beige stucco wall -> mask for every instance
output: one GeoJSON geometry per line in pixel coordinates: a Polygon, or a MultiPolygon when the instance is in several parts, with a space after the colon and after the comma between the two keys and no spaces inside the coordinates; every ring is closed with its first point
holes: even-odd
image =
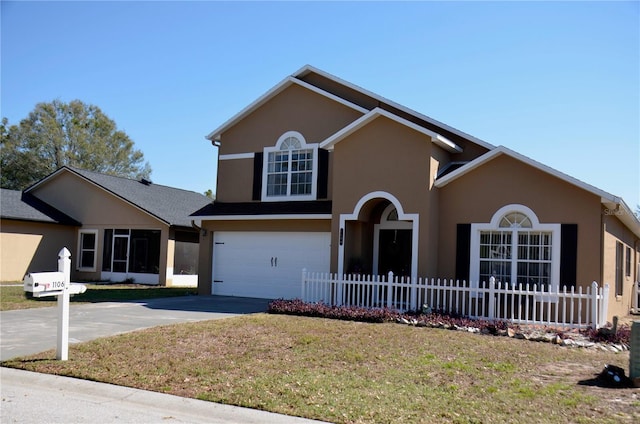
{"type": "Polygon", "coordinates": [[[25,274],[31,272],[42,272],[57,271],[58,254],[62,248],[66,247],[70,249],[75,246],[76,228],[71,226],[23,221],[2,220],[0,224],[1,229],[0,236],[0,281],[21,281],[25,274]]]}
{"type": "MultiPolygon", "coordinates": [[[[262,152],[264,148],[274,146],[281,135],[288,131],[299,131],[308,143],[319,143],[363,114],[326,97],[296,85],[292,85],[274,97],[221,135],[220,155],[262,152]]],[[[218,201],[225,202],[240,202],[252,200],[253,158],[246,159],[220,160],[218,167],[218,185],[216,195],[218,201]]]]}
{"type": "MultiPolygon", "coordinates": [[[[333,188],[333,214],[332,239],[338,240],[340,214],[352,214],[357,203],[364,196],[376,191],[383,191],[396,197],[402,206],[404,213],[420,214],[418,253],[419,257],[418,274],[423,275],[435,271],[436,254],[434,237],[436,233],[431,219],[433,198],[429,188],[431,171],[431,154],[434,147],[429,137],[384,117],[379,117],[371,123],[337,143],[334,148],[333,177],[335,182],[333,188]]],[[[332,271],[337,271],[338,255],[338,248],[335,244],[332,248],[332,271]]]]}
{"type": "Polygon", "coordinates": [[[542,223],[578,224],[577,279],[579,285],[587,285],[594,281],[601,281],[600,257],[601,231],[600,198],[551,175],[505,155],[502,155],[439,189],[440,210],[438,271],[441,277],[452,278],[455,273],[456,241],[457,223],[488,223],[498,209],[509,204],[520,204],[531,208],[542,223]]]}
{"type": "Polygon", "coordinates": [[[169,256],[168,248],[169,232],[169,226],[148,214],[118,198],[110,193],[68,172],[62,172],[52,179],[36,187],[32,194],[65,213],[83,224],[81,230],[98,230],[98,250],[96,272],[81,272],[77,270],[73,259],[76,255],[78,247],[76,233],[76,243],[69,249],[72,253],[72,262],[74,270],[73,278],[88,280],[100,280],[102,265],[102,248],[104,241],[104,230],[109,228],[161,230],[161,242],[159,284],[166,285],[166,271],[168,263],[173,264],[173,255],[169,256]]]}
{"type": "Polygon", "coordinates": [[[603,251],[602,274],[602,281],[610,287],[610,298],[608,316],[626,316],[631,308],[635,307],[633,300],[633,285],[638,275],[638,263],[640,246],[638,237],[631,233],[627,227],[622,224],[615,213],[625,213],[606,208],[602,208],[603,224],[603,251]],[[622,295],[616,295],[616,248],[617,242],[623,243],[623,256],[622,260],[623,270],[623,285],[622,295]],[[630,248],[631,258],[631,263],[630,276],[626,272],[626,260],[627,248],[630,248]]]}

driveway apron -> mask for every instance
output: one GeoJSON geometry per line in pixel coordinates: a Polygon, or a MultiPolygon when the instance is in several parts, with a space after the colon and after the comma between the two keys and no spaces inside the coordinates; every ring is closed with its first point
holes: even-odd
{"type": "MultiPolygon", "coordinates": [[[[157,326],[224,318],[246,314],[266,311],[269,300],[262,299],[216,296],[186,296],[181,297],[153,299],[131,302],[109,302],[89,304],[71,305],[69,319],[69,345],[99,338],[157,326]]],[[[6,360],[19,356],[29,355],[56,348],[57,340],[58,307],[52,307],[0,312],[0,360],[6,360]]]]}

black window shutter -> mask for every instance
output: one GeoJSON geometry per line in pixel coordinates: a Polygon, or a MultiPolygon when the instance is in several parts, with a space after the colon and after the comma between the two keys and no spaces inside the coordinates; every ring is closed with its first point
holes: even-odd
{"type": "Polygon", "coordinates": [[[577,272],[577,238],[578,234],[577,229],[577,224],[561,224],[561,241],[560,264],[560,290],[562,290],[565,285],[569,289],[576,286],[577,272]]]}
{"type": "Polygon", "coordinates": [[[318,171],[317,194],[317,199],[326,199],[328,196],[328,188],[329,152],[324,149],[318,149],[318,171]]]}
{"type": "Polygon", "coordinates": [[[456,280],[463,280],[468,281],[470,274],[470,246],[471,224],[457,224],[456,247],[456,263],[455,276],[456,280]]]}
{"type": "Polygon", "coordinates": [[[263,151],[254,153],[253,187],[252,200],[261,200],[262,192],[262,182],[263,160],[263,151]]]}

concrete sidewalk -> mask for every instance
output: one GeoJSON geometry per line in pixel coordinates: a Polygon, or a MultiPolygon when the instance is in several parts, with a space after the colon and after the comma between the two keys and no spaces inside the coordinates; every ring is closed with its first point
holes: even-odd
{"type": "MultiPolygon", "coordinates": [[[[284,424],[309,423],[313,421],[255,410],[219,404],[72,378],[42,374],[0,367],[0,392],[2,399],[0,414],[0,423],[227,423],[265,423],[284,424]]],[[[172,298],[154,299],[136,302],[114,302],[74,305],[70,306],[70,344],[161,325],[216,319],[267,311],[268,301],[263,299],[240,298],[217,296],[189,296],[172,298]]],[[[4,360],[57,348],[57,307],[43,308],[0,312],[0,359],[4,360]]]]}
{"type": "Polygon", "coordinates": [[[5,368],[0,368],[1,394],[0,423],[38,424],[45,423],[51,424],[140,423],[193,423],[232,424],[247,423],[300,424],[318,422],[300,418],[186,398],[83,380],[5,368]]]}

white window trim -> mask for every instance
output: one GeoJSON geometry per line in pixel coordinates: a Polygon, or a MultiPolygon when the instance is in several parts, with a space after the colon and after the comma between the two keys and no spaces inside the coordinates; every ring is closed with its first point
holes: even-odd
{"type": "Polygon", "coordinates": [[[394,206],[397,211],[399,221],[410,221],[412,232],[412,248],[411,271],[411,281],[417,281],[418,259],[419,250],[418,246],[419,228],[419,214],[405,213],[399,200],[393,194],[383,191],[376,191],[364,195],[357,203],[352,214],[340,214],[338,255],[338,275],[343,275],[345,270],[344,268],[345,254],[345,244],[344,240],[351,235],[346,234],[346,221],[358,221],[360,212],[366,203],[373,199],[381,198],[390,201],[394,206]]]}
{"type": "MultiPolygon", "coordinates": [[[[493,216],[490,223],[479,223],[471,224],[470,251],[470,286],[473,288],[479,288],[480,264],[480,236],[483,231],[507,231],[510,229],[499,227],[500,220],[508,213],[515,212],[519,212],[528,216],[532,224],[532,228],[511,228],[516,233],[521,230],[532,231],[540,231],[552,233],[551,247],[551,267],[549,292],[551,293],[560,291],[560,268],[561,246],[561,224],[541,224],[536,214],[529,208],[523,205],[515,204],[511,204],[500,208],[493,216]]],[[[512,260],[517,262],[517,237],[512,237],[512,252],[516,255],[512,260]]],[[[518,271],[512,269],[512,273],[518,271]]]]}
{"type": "Polygon", "coordinates": [[[78,239],[78,257],[76,263],[76,270],[80,271],[91,272],[95,272],[97,268],[98,248],[97,250],[98,242],[98,237],[99,231],[96,229],[80,229],[78,239]],[[93,267],[81,267],[82,261],[82,248],[83,234],[94,234],[94,249],[93,247],[94,254],[93,267]]]}
{"type": "MultiPolygon", "coordinates": [[[[261,199],[263,202],[284,201],[301,201],[316,200],[317,196],[318,162],[318,143],[307,143],[304,137],[298,131],[288,131],[280,136],[274,147],[268,147],[264,148],[262,176],[262,184],[261,199]],[[271,196],[267,196],[268,182],[268,161],[269,153],[280,151],[281,144],[289,137],[296,137],[301,143],[300,150],[313,150],[312,169],[311,193],[307,195],[299,195],[271,196]]],[[[291,180],[288,180],[288,191],[290,188],[291,180]]]]}

